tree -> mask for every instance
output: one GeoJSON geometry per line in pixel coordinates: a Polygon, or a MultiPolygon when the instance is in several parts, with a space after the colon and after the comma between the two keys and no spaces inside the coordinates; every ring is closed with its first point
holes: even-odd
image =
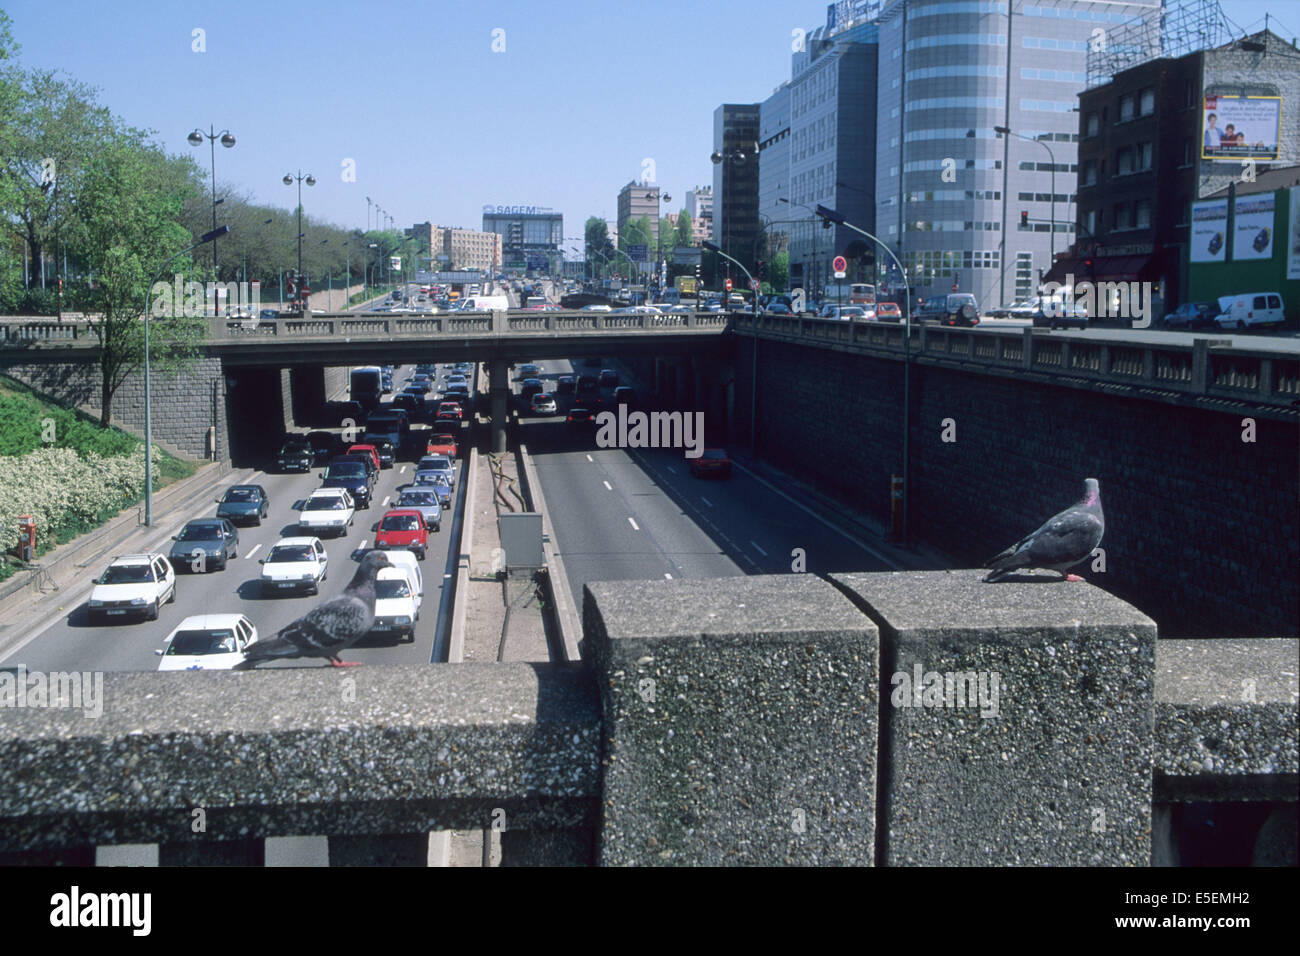
{"type": "Polygon", "coordinates": [[[612,262],[614,255],[614,248],[609,236],[607,223],[603,218],[592,216],[586,220],[584,231],[586,257],[588,261],[593,274],[597,274],[607,261],[612,262]],[[597,258],[597,254],[604,259],[598,265],[590,260],[597,258]]]}
{"type": "Polygon", "coordinates": [[[771,258],[768,265],[768,278],[773,288],[779,291],[784,291],[788,288],[789,278],[789,251],[782,250],[774,254],[771,258]]]}
{"type": "Polygon", "coordinates": [[[676,238],[675,224],[667,217],[661,217],[659,221],[657,258],[663,260],[671,260],[676,238]]]}
{"type": "MultiPolygon", "coordinates": [[[[161,369],[175,369],[191,359],[202,336],[203,322],[178,316],[182,303],[156,301],[147,285],[169,258],[192,243],[191,235],[178,221],[185,196],[178,188],[174,169],[159,149],[141,146],[123,136],[105,143],[83,169],[77,208],[77,234],[96,286],[85,293],[85,305],[102,316],[93,326],[100,345],[101,395],[101,425],[111,424],[113,396],[128,376],[142,366],[144,349],[144,324],[141,320],[142,306],[161,318],[150,322],[150,360],[161,369]]],[[[176,275],[191,274],[192,262],[188,256],[176,259],[176,275]]]]}
{"type": "Polygon", "coordinates": [[[692,221],[687,209],[683,208],[679,212],[676,228],[675,245],[685,247],[695,245],[692,221]]]}
{"type": "MultiPolygon", "coordinates": [[[[19,47],[12,37],[9,17],[0,9],[0,157],[13,155],[13,131],[19,126],[17,117],[21,98],[21,76],[16,66],[15,60],[19,47]]],[[[19,260],[22,246],[16,235],[7,229],[0,237],[0,302],[8,303],[16,296],[22,270],[19,260]]],[[[19,206],[17,185],[5,164],[0,167],[0,223],[9,224],[19,206]]]]}

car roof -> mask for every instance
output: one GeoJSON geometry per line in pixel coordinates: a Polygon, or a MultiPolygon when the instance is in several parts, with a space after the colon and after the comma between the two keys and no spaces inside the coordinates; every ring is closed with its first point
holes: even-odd
{"type": "Polygon", "coordinates": [[[128,565],[147,564],[152,562],[157,555],[142,553],[119,555],[111,560],[111,565],[128,565]]]}
{"type": "Polygon", "coordinates": [[[276,541],[272,548],[283,545],[290,546],[303,546],[312,544],[320,540],[314,536],[294,536],[292,537],[285,537],[276,541]]]}
{"type": "Polygon", "coordinates": [[[237,622],[248,620],[242,613],[211,613],[189,616],[183,619],[174,630],[191,629],[203,629],[227,627],[234,627],[237,622]]]}
{"type": "Polygon", "coordinates": [[[407,509],[398,508],[394,509],[390,509],[383,514],[385,518],[396,515],[401,516],[411,516],[418,515],[422,516],[422,512],[417,509],[407,509]]]}
{"type": "Polygon", "coordinates": [[[348,492],[346,489],[341,488],[321,486],[311,492],[309,498],[317,495],[331,497],[341,497],[348,492]]]}

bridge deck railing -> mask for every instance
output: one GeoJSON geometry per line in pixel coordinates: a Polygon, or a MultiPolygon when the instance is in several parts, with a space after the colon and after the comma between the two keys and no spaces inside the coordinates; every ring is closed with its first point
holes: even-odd
{"type": "Polygon", "coordinates": [[[1260,348],[1233,347],[1230,339],[1198,338],[1188,344],[1068,337],[1038,329],[961,328],[929,325],[913,326],[910,344],[905,342],[906,329],[903,325],[763,314],[758,317],[739,313],[733,316],[733,330],[740,335],[757,333],[782,340],[835,347],[899,357],[909,348],[914,360],[1037,377],[1069,383],[1134,389],[1195,399],[1222,399],[1272,407],[1279,414],[1289,418],[1300,416],[1300,357],[1260,348]]]}
{"type": "MultiPolygon", "coordinates": [[[[584,589],[584,661],[569,664],[464,664],[336,670],[327,666],[240,673],[109,673],[96,707],[89,707],[68,675],[45,675],[45,695],[18,698],[15,673],[0,677],[0,864],[90,863],[97,847],[156,842],[162,864],[259,863],[271,836],[324,836],[331,864],[426,864],[431,830],[500,829],[503,864],[638,864],[1141,865],[1171,858],[1170,807],[1182,801],[1269,802],[1294,817],[1297,783],[1295,640],[1157,642],[1154,624],[1130,606],[1089,585],[1027,581],[985,585],[976,571],[594,583],[584,589]]],[[[1255,853],[1274,851],[1265,826],[1255,838],[1255,853]]]]}

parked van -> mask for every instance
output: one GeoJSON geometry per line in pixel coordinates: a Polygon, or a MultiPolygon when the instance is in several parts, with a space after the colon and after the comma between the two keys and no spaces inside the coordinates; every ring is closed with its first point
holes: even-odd
{"type": "Polygon", "coordinates": [[[1219,297],[1218,302],[1220,313],[1213,318],[1219,328],[1244,330],[1252,326],[1280,326],[1284,321],[1284,308],[1281,296],[1275,292],[1257,292],[1219,297]]]}
{"type": "Polygon", "coordinates": [[[466,298],[460,309],[464,311],[482,311],[509,310],[508,296],[503,295],[474,295],[466,298]]]}

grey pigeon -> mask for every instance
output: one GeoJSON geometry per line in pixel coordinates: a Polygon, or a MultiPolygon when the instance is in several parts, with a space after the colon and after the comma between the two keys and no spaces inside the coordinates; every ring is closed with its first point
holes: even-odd
{"type": "Polygon", "coordinates": [[[1035,531],[992,558],[984,567],[994,569],[984,578],[984,582],[997,582],[1019,568],[1040,568],[1060,571],[1065,579],[1079,580],[1065,570],[1085,561],[1099,545],[1104,532],[1104,519],[1097,479],[1086,478],[1084,496],[1078,503],[1054,516],[1035,531]]]}
{"type": "Polygon", "coordinates": [[[375,615],[375,583],[378,570],[392,564],[381,550],[371,550],[364,555],[354,576],[341,595],[323,603],[284,627],[272,638],[252,644],[240,669],[250,669],[257,663],[264,660],[309,657],[325,657],[334,667],[354,666],[360,662],[342,662],[337,654],[352,645],[372,629],[375,615]]]}

